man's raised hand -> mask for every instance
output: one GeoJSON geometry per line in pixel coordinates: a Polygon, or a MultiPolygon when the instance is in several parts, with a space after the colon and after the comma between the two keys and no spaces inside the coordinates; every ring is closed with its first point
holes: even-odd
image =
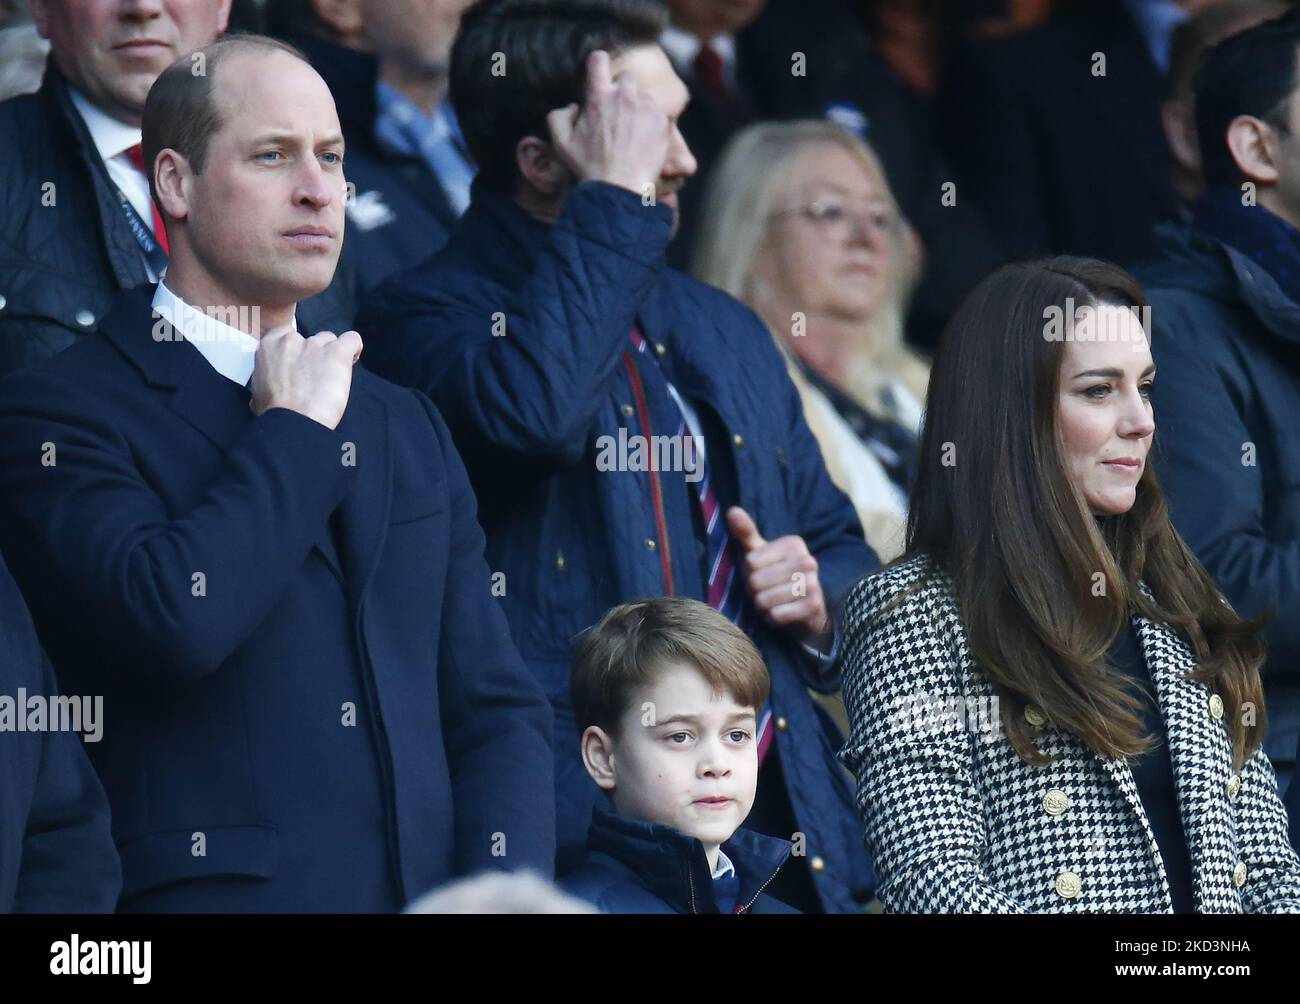
{"type": "Polygon", "coordinates": [[[601,180],[641,194],[658,181],[668,152],[669,120],[649,96],[642,94],[630,74],[622,73],[617,80],[612,79],[609,53],[597,49],[588,57],[586,98],[582,107],[571,105],[551,111],[547,119],[555,149],[560,157],[581,180],[601,180]]]}

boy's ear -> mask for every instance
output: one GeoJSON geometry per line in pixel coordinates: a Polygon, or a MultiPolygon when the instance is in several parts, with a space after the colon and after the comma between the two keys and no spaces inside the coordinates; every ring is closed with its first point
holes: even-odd
{"type": "Polygon", "coordinates": [[[1265,122],[1253,116],[1239,115],[1229,125],[1226,138],[1230,152],[1240,171],[1251,181],[1263,184],[1275,184],[1279,175],[1277,137],[1275,130],[1265,122]]]}
{"type": "Polygon", "coordinates": [[[611,791],[615,789],[616,773],[612,738],[599,726],[589,726],[584,732],[581,739],[581,750],[584,766],[591,777],[602,790],[611,791]]]}

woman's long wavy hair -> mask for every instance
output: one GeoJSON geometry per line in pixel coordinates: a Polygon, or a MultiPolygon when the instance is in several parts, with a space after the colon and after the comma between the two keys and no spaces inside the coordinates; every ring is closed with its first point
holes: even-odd
{"type": "Polygon", "coordinates": [[[1137,701],[1121,673],[1106,664],[1106,652],[1133,609],[1175,630],[1192,646],[1200,665],[1190,678],[1207,681],[1225,702],[1238,770],[1263,739],[1265,719],[1259,668],[1265,655],[1260,630],[1266,618],[1245,621],[1236,614],[1171,523],[1165,498],[1149,461],[1139,481],[1134,506],[1125,514],[1096,518],[1069,477],[1058,422],[1059,378],[1064,341],[1048,337],[1047,318],[1086,305],[1148,306],[1137,281],[1117,266],[1091,259],[1058,257],[1001,267],[976,286],[946,329],[933,366],[923,427],[917,477],[911,492],[906,555],[925,553],[954,579],[959,609],[977,662],[1001,696],[1003,722],[1011,745],[1028,763],[1046,762],[1022,713],[1027,703],[1037,705],[1054,725],[1078,737],[1101,757],[1129,757],[1150,748],[1137,701]]]}

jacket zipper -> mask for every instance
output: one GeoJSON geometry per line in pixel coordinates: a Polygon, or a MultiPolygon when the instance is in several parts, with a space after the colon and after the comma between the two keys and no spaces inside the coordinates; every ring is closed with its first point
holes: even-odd
{"type": "Polygon", "coordinates": [[[746,913],[753,905],[766,887],[774,880],[779,871],[779,866],[766,881],[762,884],[748,903],[743,907],[736,910],[735,913],[740,914],[746,913]]]}
{"type": "MultiPolygon", "coordinates": [[[[671,597],[675,595],[675,589],[671,566],[670,544],[666,524],[660,480],[652,462],[649,472],[655,520],[660,542],[660,555],[665,583],[665,595],[671,597]]],[[[641,432],[648,447],[652,442],[647,405],[642,385],[631,354],[625,351],[622,356],[628,371],[636,402],[641,432]]]]}

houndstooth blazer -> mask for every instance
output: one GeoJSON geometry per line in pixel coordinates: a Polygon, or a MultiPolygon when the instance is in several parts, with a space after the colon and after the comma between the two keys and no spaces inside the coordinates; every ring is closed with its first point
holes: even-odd
{"type": "MultiPolygon", "coordinates": [[[[857,802],[879,877],[878,893],[888,913],[1127,913],[1172,912],[1172,902],[1159,850],[1126,760],[1103,759],[1074,737],[1045,724],[1039,746],[1054,762],[1036,767],[1022,761],[1000,730],[994,689],[974,663],[948,576],[921,555],[860,581],[845,601],[844,695],[853,731],[839,758],[857,777],[857,802]]],[[[1167,725],[1169,749],[1192,869],[1197,913],[1300,913],[1300,861],[1290,844],[1274,771],[1261,750],[1235,775],[1222,701],[1202,683],[1181,679],[1196,667],[1194,653],[1173,631],[1139,615],[1134,621],[1167,725]]],[[[1031,706],[1025,716],[1036,725],[1046,720],[1031,706]]]]}

